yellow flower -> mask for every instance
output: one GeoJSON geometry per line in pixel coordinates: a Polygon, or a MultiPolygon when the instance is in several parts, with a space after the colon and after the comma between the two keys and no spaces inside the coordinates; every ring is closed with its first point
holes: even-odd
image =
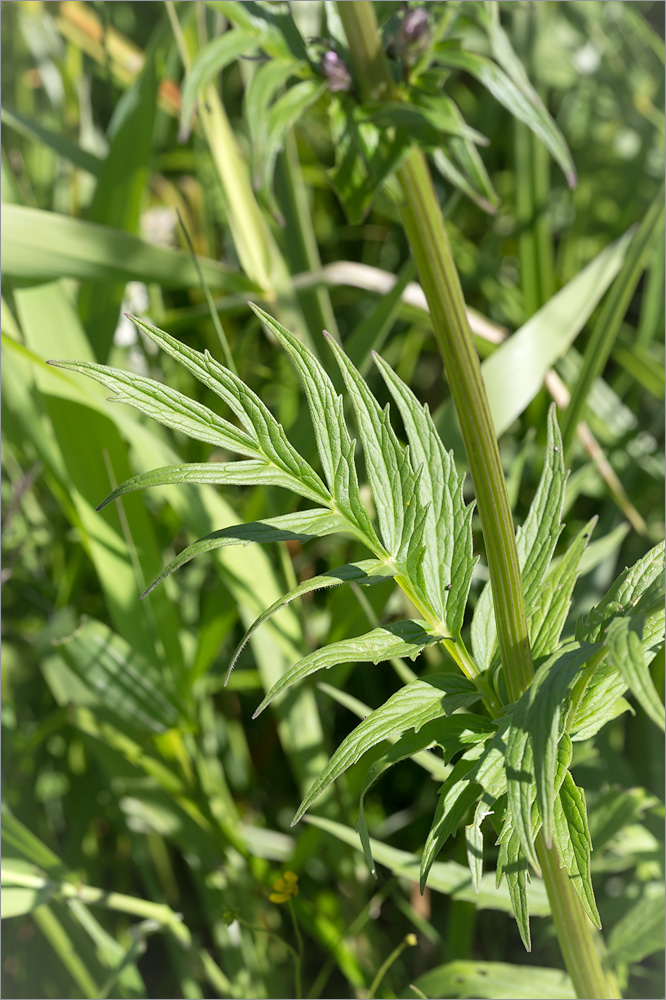
{"type": "Polygon", "coordinates": [[[298,882],[298,875],[291,871],[286,871],[283,877],[277,879],[273,884],[274,892],[269,895],[269,900],[274,903],[281,904],[298,895],[299,891],[298,882]]]}

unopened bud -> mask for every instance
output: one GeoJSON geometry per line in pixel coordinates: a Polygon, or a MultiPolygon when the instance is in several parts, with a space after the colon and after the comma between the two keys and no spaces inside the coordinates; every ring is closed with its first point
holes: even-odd
{"type": "Polygon", "coordinates": [[[321,64],[322,70],[329,83],[329,88],[330,92],[346,91],[350,90],[352,85],[352,79],[348,69],[345,63],[335,51],[330,50],[324,54],[321,64]]]}
{"type": "Polygon", "coordinates": [[[412,58],[419,55],[426,49],[429,39],[429,19],[427,11],[421,7],[407,12],[401,24],[397,34],[397,46],[403,57],[408,55],[412,58]]]}

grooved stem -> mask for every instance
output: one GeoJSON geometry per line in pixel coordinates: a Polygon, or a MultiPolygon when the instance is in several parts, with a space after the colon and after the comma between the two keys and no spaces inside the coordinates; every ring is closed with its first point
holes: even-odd
{"type": "MultiPolygon", "coordinates": [[[[466,316],[464,297],[426,159],[420,150],[413,146],[397,174],[403,192],[402,221],[429,306],[434,332],[442,356],[462,432],[473,481],[486,548],[504,676],[510,697],[516,701],[532,681],[534,671],[529,644],[523,592],[513,526],[499,451],[479,362],[466,316]]],[[[621,996],[613,976],[604,972],[595,944],[596,935],[554,847],[548,848],[539,835],[537,849],[562,954],[579,998],[613,999],[621,996]]],[[[368,0],[337,3],[349,47],[356,84],[360,95],[367,98],[396,97],[396,90],[382,48],[373,6],[368,0]]]]}

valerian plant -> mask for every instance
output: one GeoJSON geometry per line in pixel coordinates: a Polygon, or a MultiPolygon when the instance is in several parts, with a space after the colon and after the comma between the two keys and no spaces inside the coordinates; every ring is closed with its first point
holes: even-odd
{"type": "Polygon", "coordinates": [[[91,362],[60,361],[51,363],[92,376],[112,391],[115,397],[171,428],[243,457],[238,461],[169,466],[131,478],[109,493],[100,508],[134,490],[171,484],[278,485],[309,502],[304,510],[220,529],[186,547],[149,585],[146,594],[195,556],[223,546],[297,539],[302,542],[340,531],[365,545],[371,557],[331,569],[298,585],[267,610],[247,630],[229,664],[229,673],[253,631],[283,606],[307,593],[352,582],[365,587],[392,578],[414,608],[414,617],[382,624],[365,634],[316,649],[291,667],[267,693],[254,717],[292,685],[338,663],[380,663],[399,656],[415,659],[425,647],[442,644],[460,672],[426,673],[408,683],[367,716],[341,743],[295,812],[295,824],[333,782],[374,747],[389,739],[392,745],[368,767],[361,794],[358,829],[371,871],[375,871],[362,802],[369,788],[391,764],[439,746],[448,770],[421,857],[421,888],[445,842],[471,814],[464,832],[471,881],[479,889],[489,819],[498,847],[497,884],[505,877],[523,943],[530,950],[528,895],[530,874],[542,872],[534,841],[540,831],[547,846],[553,845],[588,918],[600,927],[590,872],[590,842],[584,793],[571,774],[572,744],[589,738],[630,707],[624,696],[629,690],[653,720],[664,729],[664,712],[648,668],[664,641],[664,544],[658,545],[620,575],[599,604],[579,619],[574,636],[563,636],[580,563],[595,522],[586,525],[557,560],[552,559],[560,533],[567,474],[554,407],[550,409],[543,473],[525,522],[517,529],[516,540],[536,676],[517,702],[508,697],[498,645],[490,584],[483,590],[471,621],[471,650],[461,636],[475,560],[472,542],[472,503],[466,503],[452,452],[446,451],[428,411],[381,356],[373,358],[401,418],[408,443],[401,443],[392,424],[389,404],[383,409],[335,339],[327,337],[355,416],[376,518],[374,522],[361,498],[353,440],[345,419],[343,402],[323,366],[306,346],[263,310],[252,307],[296,367],[305,390],[321,465],[321,475],[292,447],[283,428],[252,389],[210,355],[193,350],[145,321],[133,319],[139,329],[219,397],[235,422],[159,382],[91,362]]]}

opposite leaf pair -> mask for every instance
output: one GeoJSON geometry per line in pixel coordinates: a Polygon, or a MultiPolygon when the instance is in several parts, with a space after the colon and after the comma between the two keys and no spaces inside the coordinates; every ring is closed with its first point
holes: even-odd
{"type": "Polygon", "coordinates": [[[343,404],[324,368],[302,343],[262,310],[252,307],[294,362],[305,389],[324,479],[289,443],[283,429],[255,393],[208,354],[199,354],[148,323],[134,320],[142,331],[224,401],[238,421],[238,426],[164,384],[92,363],[56,362],[97,378],[122,400],[170,427],[244,457],[242,461],[172,466],[132,478],[113,491],[101,506],[135,489],[183,482],[225,485],[279,485],[317,505],[306,510],[222,529],[190,545],[158,575],[146,592],[197,554],[223,546],[257,541],[306,540],[341,531],[355,537],[373,557],[341,566],[303,582],[265,611],[243,636],[228,670],[256,628],[284,605],[306,593],[348,582],[370,585],[393,577],[421,617],[391,623],[311,652],[286,672],[267,694],[255,715],[289,686],[319,670],[344,662],[382,662],[394,657],[416,657],[425,646],[442,643],[465,676],[437,673],[412,681],[364,719],[340,745],[298,809],[294,823],[334,780],[378,743],[390,740],[392,745],[367,771],[361,794],[358,828],[370,867],[374,871],[363,807],[366,791],[388,767],[407,756],[422,764],[422,751],[438,745],[443,751],[446,776],[421,862],[422,887],[438,852],[474,806],[473,820],[465,832],[472,885],[479,885],[483,862],[482,820],[491,815],[498,835],[498,880],[505,876],[523,940],[529,949],[527,890],[529,866],[540,872],[534,841],[540,829],[547,844],[553,843],[591,920],[599,923],[588,866],[591,848],[583,794],[570,775],[571,741],[589,737],[629,705],[622,697],[628,686],[653,718],[663,725],[663,715],[647,667],[663,631],[663,545],[623,574],[596,609],[579,624],[576,642],[560,643],[581,558],[594,522],[584,527],[558,562],[550,565],[559,535],[566,477],[554,408],[549,412],[546,458],[540,484],[529,512],[516,538],[537,673],[533,684],[518,702],[508,706],[498,656],[491,588],[487,585],[478,601],[471,627],[473,657],[460,637],[473,568],[471,505],[466,505],[452,455],[445,450],[428,412],[382,358],[373,357],[401,416],[409,446],[399,443],[387,408],[382,410],[366,383],[338,345],[328,337],[354,409],[377,517],[377,530],[361,501],[353,442],[344,419],[343,404]],[[467,709],[481,700],[484,706],[475,714],[467,709]]]}

